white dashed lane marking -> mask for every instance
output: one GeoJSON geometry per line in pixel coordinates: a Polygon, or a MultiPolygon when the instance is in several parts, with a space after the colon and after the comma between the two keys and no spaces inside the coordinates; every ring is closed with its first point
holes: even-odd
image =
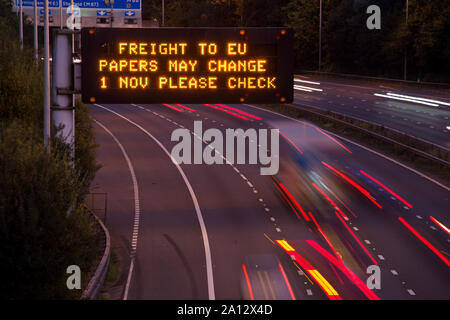
{"type": "MultiPolygon", "coordinates": [[[[247,184],[250,188],[252,188],[254,194],[258,193],[257,189],[254,186],[248,179],[246,176],[241,173],[237,167],[236,167],[227,159],[217,151],[215,152],[219,153],[226,163],[232,167],[236,173],[240,175],[240,176],[247,184]]],[[[186,129],[184,126],[178,124],[174,121],[159,114],[155,112],[137,105],[133,105],[141,109],[143,109],[156,115],[178,126],[179,127],[186,129]]],[[[266,212],[269,212],[270,210],[262,198],[259,198],[258,201],[263,205],[266,212]]],[[[202,142],[205,143],[207,142],[203,141],[200,136],[199,136],[191,130],[189,130],[196,138],[202,140],[202,142]]],[[[280,233],[282,229],[276,228],[276,231],[280,233]]],[[[264,125],[264,123],[260,122],[259,125],[264,125]]],[[[214,148],[209,145],[207,146],[212,149],[214,148]]],[[[219,126],[224,126],[221,122],[219,126]]],[[[217,121],[213,120],[211,121],[214,123],[217,121]]],[[[270,218],[273,222],[275,219],[270,218]]],[[[263,146],[259,145],[260,149],[263,146]]],[[[196,114],[196,116],[201,116],[198,114],[196,114]]],[[[204,119],[207,120],[206,116],[204,119]]]]}
{"type": "Polygon", "coordinates": [[[127,300],[132,275],[134,267],[134,263],[137,246],[138,237],[139,233],[140,211],[139,198],[139,190],[134,168],[128,155],[124,147],[117,138],[108,128],[98,121],[94,119],[94,121],[108,133],[113,139],[119,147],[127,163],[130,173],[132,180],[135,206],[134,223],[132,237],[131,250],[130,254],[131,258],[130,266],[125,287],[123,298],[125,300],[127,300]]]}
{"type": "MultiPolygon", "coordinates": [[[[200,207],[196,196],[190,183],[180,165],[174,162],[173,162],[178,170],[184,181],[193,201],[195,209],[200,226],[204,245],[207,274],[208,298],[211,300],[215,300],[214,284],[213,280],[212,265],[211,253],[209,244],[209,240],[200,207]]],[[[95,105],[108,111],[125,120],[136,127],[144,133],[156,143],[164,152],[171,159],[171,154],[158,139],[157,139],[149,132],[141,126],[124,116],[112,110],[100,105],[96,104],[95,105]]],[[[123,299],[126,300],[127,298],[127,294],[129,286],[131,280],[131,276],[134,264],[134,260],[132,258],[126,287],[123,299]]],[[[137,105],[131,104],[135,107],[137,105]]]]}

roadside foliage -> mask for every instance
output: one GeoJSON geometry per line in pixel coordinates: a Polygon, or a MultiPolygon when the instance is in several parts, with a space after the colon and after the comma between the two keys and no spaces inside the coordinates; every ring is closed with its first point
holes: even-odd
{"type": "Polygon", "coordinates": [[[66,284],[67,275],[66,270],[69,265],[79,265],[84,276],[88,273],[97,254],[97,232],[92,219],[83,205],[83,200],[89,190],[89,186],[99,168],[95,160],[94,134],[87,106],[77,102],[76,109],[76,130],[75,159],[71,158],[68,145],[60,140],[52,139],[50,152],[45,151],[43,143],[43,74],[42,63],[36,64],[34,59],[32,26],[25,23],[24,34],[24,50],[20,51],[18,39],[18,23],[16,14],[11,12],[9,1],[0,0],[0,208],[0,272],[3,276],[0,294],[0,299],[64,299],[79,298],[81,290],[68,290],[66,284]]]}

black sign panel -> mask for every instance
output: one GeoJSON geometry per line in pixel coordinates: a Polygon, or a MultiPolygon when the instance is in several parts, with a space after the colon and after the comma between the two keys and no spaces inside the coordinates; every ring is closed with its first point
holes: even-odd
{"type": "Polygon", "coordinates": [[[273,103],[293,102],[293,30],[288,28],[153,28],[149,29],[101,28],[84,28],[82,32],[82,100],[86,103],[273,103]]]}

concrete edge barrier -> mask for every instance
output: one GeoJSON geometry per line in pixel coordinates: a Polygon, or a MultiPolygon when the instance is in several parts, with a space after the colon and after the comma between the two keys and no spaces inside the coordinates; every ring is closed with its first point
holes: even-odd
{"type": "Polygon", "coordinates": [[[100,226],[105,236],[105,249],[101,260],[96,269],[96,270],[82,294],[80,299],[95,299],[99,293],[102,286],[105,280],[110,260],[110,248],[111,250],[110,237],[109,232],[104,224],[95,214],[91,213],[92,215],[100,226]]]}

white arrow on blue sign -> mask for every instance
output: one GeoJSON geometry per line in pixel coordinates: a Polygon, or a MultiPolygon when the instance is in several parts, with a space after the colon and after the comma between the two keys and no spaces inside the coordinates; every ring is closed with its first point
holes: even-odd
{"type": "Polygon", "coordinates": [[[99,10],[98,12],[97,10],[97,16],[103,16],[107,15],[107,11],[103,10],[99,10]]]}
{"type": "MultiPolygon", "coordinates": [[[[44,9],[40,9],[40,15],[44,15],[44,9]]],[[[48,13],[50,15],[51,15],[51,11],[49,8],[48,13]]]]}
{"type": "Polygon", "coordinates": [[[134,17],[135,15],[135,11],[125,11],[125,16],[130,17],[134,17]]]}

